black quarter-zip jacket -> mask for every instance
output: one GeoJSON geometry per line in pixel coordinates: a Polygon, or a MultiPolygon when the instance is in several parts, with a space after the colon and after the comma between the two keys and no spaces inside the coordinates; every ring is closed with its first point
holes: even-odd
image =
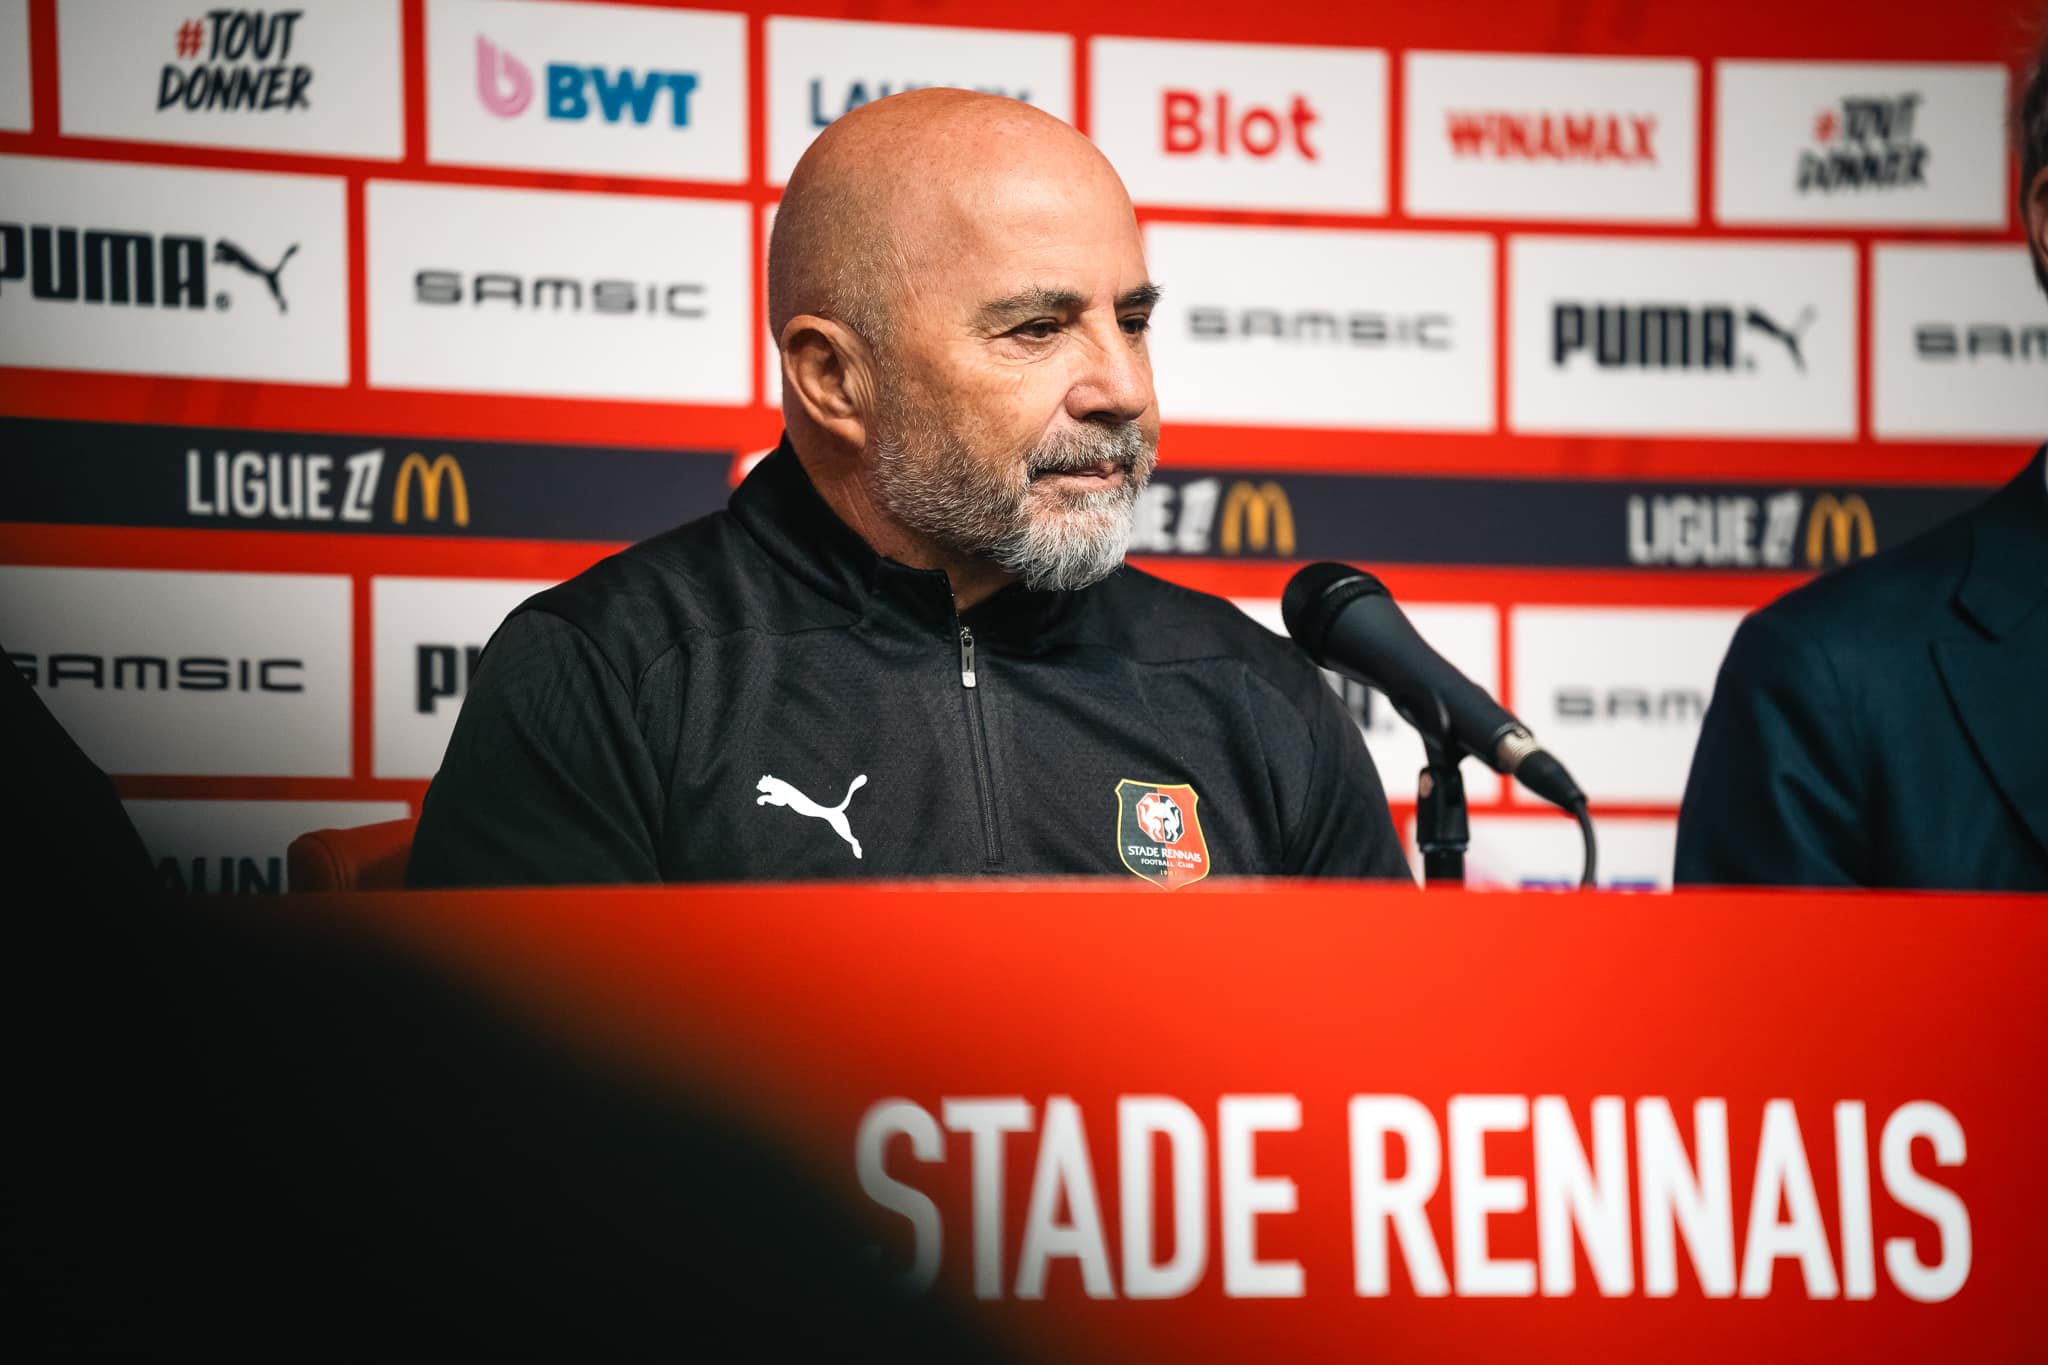
{"type": "Polygon", "coordinates": [[[489,642],[422,810],[408,875],[415,887],[1090,873],[1126,877],[1132,806],[1120,782],[1193,789],[1174,817],[1196,827],[1213,875],[1312,875],[1410,879],[1382,788],[1359,733],[1314,665],[1299,651],[1224,601],[1125,567],[1086,590],[1047,594],[1012,586],[959,614],[943,572],[911,569],[877,555],[825,504],[785,440],[737,489],[727,509],[630,548],[516,608],[489,642]]]}

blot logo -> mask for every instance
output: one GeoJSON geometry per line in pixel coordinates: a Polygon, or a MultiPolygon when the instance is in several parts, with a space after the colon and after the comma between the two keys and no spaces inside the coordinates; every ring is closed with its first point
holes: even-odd
{"type": "Polygon", "coordinates": [[[1118,805],[1117,843],[1120,862],[1133,874],[1169,891],[1206,878],[1212,865],[1196,813],[1198,798],[1191,785],[1154,783],[1125,779],[1115,788],[1118,805]]]}
{"type": "MultiPolygon", "coordinates": [[[[552,121],[583,122],[595,111],[607,125],[628,121],[637,127],[657,123],[656,114],[666,93],[669,127],[688,128],[691,122],[691,100],[700,80],[696,73],[557,63],[545,65],[545,116],[552,121]]],[[[531,69],[480,34],[475,43],[478,96],[488,112],[506,119],[521,117],[533,103],[534,81],[531,69]]]]}
{"type": "Polygon", "coordinates": [[[1251,104],[1235,108],[1227,91],[1163,90],[1163,151],[1170,156],[1212,156],[1224,160],[1242,154],[1259,161],[1277,156],[1317,163],[1320,155],[1310,135],[1320,116],[1304,95],[1294,94],[1282,107],[1251,104]]]}

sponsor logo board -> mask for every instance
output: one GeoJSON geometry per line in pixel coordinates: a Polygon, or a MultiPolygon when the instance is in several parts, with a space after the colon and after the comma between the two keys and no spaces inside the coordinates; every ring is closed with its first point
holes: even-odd
{"type": "MultiPolygon", "coordinates": [[[[1513,696],[1510,707],[1572,772],[1597,808],[1601,801],[1676,804],[1682,796],[1693,752],[1720,665],[1744,611],[1696,608],[1515,607],[1510,610],[1510,646],[1513,662],[1513,696]]],[[[1516,790],[1515,800],[1534,804],[1540,799],[1516,790]]]]}
{"type": "Polygon", "coordinates": [[[744,403],[752,400],[751,321],[758,307],[752,295],[750,210],[745,204],[644,197],[372,181],[366,189],[370,384],[377,387],[711,403],[744,403]]]}
{"type": "MultiPolygon", "coordinates": [[[[1380,692],[1325,669],[1325,677],[1362,732],[1389,800],[1414,801],[1419,774],[1427,761],[1420,738],[1380,692]]],[[[1403,605],[1403,610],[1419,634],[1443,657],[1490,694],[1499,695],[1500,673],[1498,611],[1485,605],[1424,603],[1403,605]]],[[[1232,598],[1235,605],[1278,635],[1286,636],[1278,598],[1232,598]]],[[[1470,792],[1477,794],[1495,779],[1478,759],[1468,759],[1460,765],[1470,792]]]]}
{"type": "Polygon", "coordinates": [[[407,818],[412,812],[405,802],[345,801],[187,800],[146,799],[123,803],[156,867],[161,885],[170,892],[200,894],[280,894],[287,891],[287,849],[298,836],[315,830],[351,827],[407,818]]]}
{"type": "Polygon", "coordinates": [[[1847,244],[1720,243],[1522,236],[1509,241],[1509,424],[1515,432],[1720,436],[1854,437],[1856,433],[1856,248],[1847,244]]]}
{"type": "Polygon", "coordinates": [[[1290,426],[1489,431],[1494,427],[1494,248],[1489,236],[1152,223],[1145,228],[1148,266],[1167,291],[1153,317],[1149,343],[1161,409],[1170,421],[1238,422],[1290,426]]]}
{"type": "Polygon", "coordinates": [[[350,583],[347,577],[0,566],[0,634],[14,666],[94,763],[111,774],[339,777],[350,775],[351,653],[350,583]]]}
{"type": "Polygon", "coordinates": [[[634,5],[545,3],[500,4],[469,0],[431,0],[427,8],[428,159],[433,162],[730,183],[748,178],[746,16],[634,5]]]}
{"type": "Polygon", "coordinates": [[[1090,133],[1122,176],[1135,202],[1153,205],[1381,214],[1388,208],[1388,78],[1386,53],[1380,50],[1097,37],[1090,42],[1090,133]]]}
{"type": "Polygon", "coordinates": [[[552,585],[549,581],[380,577],[371,581],[374,725],[374,775],[379,778],[431,778],[438,769],[464,696],[485,644],[504,618],[524,600],[552,585]]]}
{"type": "Polygon", "coordinates": [[[32,131],[32,84],[28,38],[28,0],[0,0],[0,131],[32,131]]]}
{"type": "Polygon", "coordinates": [[[2048,302],[2035,285],[2028,248],[2016,245],[1950,246],[1883,244],[1873,247],[1873,429],[1878,438],[2038,441],[2048,430],[2048,302]]]}
{"type": "Polygon", "coordinates": [[[1777,61],[1723,61],[1716,64],[1715,218],[1724,224],[1897,224],[2003,228],[2007,223],[2008,156],[2005,129],[2008,71],[1997,64],[1810,63],[1777,61]]]}
{"type": "Polygon", "coordinates": [[[339,385],[348,381],[347,276],[344,182],[339,179],[0,156],[0,178],[10,190],[0,213],[0,365],[339,385]]]}
{"type": "MultiPolygon", "coordinates": [[[[1472,815],[1465,877],[1467,887],[1527,890],[1576,890],[1583,872],[1583,844],[1577,824],[1570,819],[1537,814],[1509,815],[1472,815]]],[[[1672,887],[1675,859],[1676,819],[1665,817],[1605,817],[1595,814],[1598,849],[1597,885],[1603,890],[1664,891],[1672,887]]],[[[1417,824],[1412,817],[1406,825],[1412,865],[1418,881],[1423,878],[1423,863],[1415,848],[1417,824]]]]}
{"type": "Polygon", "coordinates": [[[805,150],[823,129],[852,109],[894,93],[933,86],[969,89],[1016,99],[1072,122],[1073,39],[1059,34],[769,16],[764,24],[767,65],[767,174],[770,184],[783,185],[805,150]]]}
{"type": "Polygon", "coordinates": [[[1698,66],[1687,60],[1417,52],[1406,55],[1404,71],[1404,210],[1414,216],[1666,223],[1697,221],[1698,66]]]}
{"type": "Polygon", "coordinates": [[[631,542],[716,510],[727,501],[730,452],[653,450],[504,443],[424,441],[418,438],[71,422],[0,418],[0,442],[14,457],[0,464],[0,504],[12,520],[43,523],[631,542]]]}
{"type": "Polygon", "coordinates": [[[185,0],[58,0],[60,122],[65,135],[398,160],[404,152],[398,0],[300,0],[288,7],[208,7],[185,0]]]}

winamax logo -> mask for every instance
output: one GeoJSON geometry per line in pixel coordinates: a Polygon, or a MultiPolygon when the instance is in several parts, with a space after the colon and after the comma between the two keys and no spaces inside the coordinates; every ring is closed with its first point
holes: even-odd
{"type": "Polygon", "coordinates": [[[1801,195],[1925,188],[1928,183],[1930,147],[1915,134],[1915,118],[1925,96],[1913,91],[1882,95],[1847,96],[1816,114],[1812,124],[1812,146],[1799,151],[1794,182],[1801,195]]]}
{"type": "Polygon", "coordinates": [[[1657,164],[1655,114],[1463,109],[1445,113],[1446,137],[1456,157],[1496,160],[1638,165],[1657,164]]]}

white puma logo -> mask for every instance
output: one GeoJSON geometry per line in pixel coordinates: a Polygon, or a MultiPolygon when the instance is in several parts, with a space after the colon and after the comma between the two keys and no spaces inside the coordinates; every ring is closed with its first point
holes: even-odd
{"type": "Polygon", "coordinates": [[[822,819],[844,840],[849,844],[856,859],[862,858],[861,845],[852,832],[845,812],[853,796],[868,780],[864,773],[852,780],[842,801],[835,807],[822,807],[786,781],[765,774],[760,779],[756,789],[761,793],[755,804],[784,806],[806,817],[822,819]]]}

